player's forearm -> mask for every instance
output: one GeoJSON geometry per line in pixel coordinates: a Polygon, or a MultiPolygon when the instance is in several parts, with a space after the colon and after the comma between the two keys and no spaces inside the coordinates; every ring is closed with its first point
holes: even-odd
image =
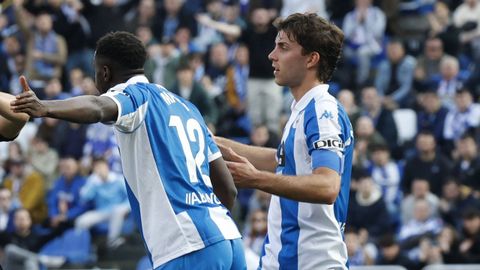
{"type": "MultiPolygon", "coordinates": [[[[232,140],[221,137],[215,137],[215,140],[219,146],[223,146],[231,148],[235,152],[240,155],[248,159],[258,170],[262,170],[271,172],[275,172],[277,165],[276,158],[275,160],[276,150],[272,148],[252,146],[236,142],[232,140]]],[[[224,159],[228,160],[228,155],[227,157],[224,159]]],[[[222,147],[219,148],[222,150],[222,147]]]]}
{"type": "Polygon", "coordinates": [[[4,139],[8,140],[12,140],[17,137],[20,131],[28,120],[29,116],[24,113],[14,113],[10,108],[10,103],[15,97],[6,93],[0,92],[0,134],[4,139]]]}
{"type": "Polygon", "coordinates": [[[300,176],[290,176],[275,174],[269,172],[261,171],[255,181],[251,181],[254,187],[263,191],[286,198],[302,202],[329,204],[333,204],[338,196],[339,185],[339,179],[334,179],[335,175],[315,174],[300,176]]]}
{"type": "Polygon", "coordinates": [[[106,122],[115,120],[116,114],[109,113],[106,108],[100,97],[92,96],[80,96],[63,100],[41,101],[46,108],[46,117],[55,118],[77,123],[87,123],[106,122]]]}

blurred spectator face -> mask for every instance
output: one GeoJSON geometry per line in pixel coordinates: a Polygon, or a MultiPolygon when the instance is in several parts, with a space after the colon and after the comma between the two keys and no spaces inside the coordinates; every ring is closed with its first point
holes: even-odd
{"type": "Polygon", "coordinates": [[[475,7],[478,2],[477,1],[479,0],[464,0],[465,4],[466,4],[471,7],[475,7]]]}
{"type": "Polygon", "coordinates": [[[459,187],[457,183],[453,181],[448,181],[443,187],[443,193],[442,191],[443,197],[443,198],[449,201],[451,201],[457,199],[460,195],[460,191],[459,187]]]}
{"type": "Polygon", "coordinates": [[[429,134],[419,134],[416,141],[416,147],[420,155],[423,155],[430,154],[435,151],[436,145],[435,139],[433,135],[429,134]]]}
{"type": "Polygon", "coordinates": [[[425,54],[428,59],[435,60],[439,60],[443,55],[443,45],[441,40],[437,38],[433,38],[435,39],[431,39],[427,40],[425,47],[425,54]]]}
{"type": "Polygon", "coordinates": [[[20,159],[12,159],[9,161],[10,165],[9,163],[10,174],[15,177],[18,178],[22,178],[24,174],[24,169],[25,163],[24,165],[24,160],[20,159]]]}
{"type": "Polygon", "coordinates": [[[455,103],[457,108],[460,112],[464,112],[465,111],[470,107],[473,102],[473,100],[472,96],[469,91],[460,91],[462,92],[457,92],[455,96],[455,103]]]}
{"type": "Polygon", "coordinates": [[[14,141],[15,142],[10,142],[8,145],[8,158],[13,159],[22,159],[23,157],[22,151],[21,147],[19,143],[14,141]]]}
{"type": "Polygon", "coordinates": [[[227,46],[223,43],[218,43],[214,45],[213,45],[211,49],[210,56],[210,60],[213,66],[217,67],[218,68],[222,68],[228,65],[228,51],[227,46]]]}
{"type": "Polygon", "coordinates": [[[62,91],[62,87],[60,81],[56,78],[52,79],[47,83],[47,84],[45,88],[45,93],[48,99],[49,98],[54,98],[58,96],[62,91]]]}
{"type": "Polygon", "coordinates": [[[9,56],[13,56],[19,53],[20,51],[20,44],[17,38],[13,36],[8,36],[10,37],[6,37],[3,42],[4,44],[4,48],[6,52],[9,56]]]}
{"type": "Polygon", "coordinates": [[[239,46],[236,52],[235,57],[237,63],[241,65],[248,65],[249,61],[249,52],[248,47],[241,45],[243,46],[239,46]]]}
{"type": "Polygon", "coordinates": [[[372,0],[355,0],[355,4],[357,9],[364,9],[368,8],[371,4],[372,0]]]}
{"type": "Polygon", "coordinates": [[[25,68],[25,56],[21,54],[17,54],[14,59],[16,72],[19,74],[22,74],[24,72],[25,68]]]}
{"type": "Polygon", "coordinates": [[[381,250],[382,253],[384,258],[388,261],[393,261],[399,255],[400,249],[399,245],[397,244],[392,244],[394,245],[382,247],[381,250]]]}
{"type": "Polygon", "coordinates": [[[463,225],[464,229],[468,234],[472,236],[480,234],[480,216],[477,215],[472,217],[466,218],[463,219],[463,225]]]}
{"type": "Polygon", "coordinates": [[[109,167],[107,163],[105,161],[102,160],[94,162],[93,173],[100,177],[103,180],[107,180],[109,173],[109,167]]]}
{"type": "Polygon", "coordinates": [[[438,2],[435,4],[435,8],[434,12],[436,17],[440,20],[446,22],[448,22],[450,14],[450,11],[447,5],[443,2],[438,2]]]}
{"type": "Polygon", "coordinates": [[[268,193],[263,191],[257,190],[255,190],[255,196],[260,205],[263,210],[267,210],[268,209],[271,197],[271,194],[268,193]]]}
{"type": "Polygon", "coordinates": [[[223,9],[223,5],[221,0],[210,0],[208,1],[207,2],[206,9],[208,13],[213,17],[211,18],[220,18],[222,15],[223,9]]]}
{"type": "Polygon", "coordinates": [[[367,87],[362,90],[362,103],[366,110],[374,110],[380,107],[381,105],[380,97],[378,96],[377,89],[373,87],[367,87]]]}
{"type": "Polygon", "coordinates": [[[360,178],[359,181],[358,191],[364,199],[365,198],[369,198],[372,192],[373,192],[374,186],[373,179],[372,181],[371,177],[363,177],[365,178],[360,178]]]}
{"type": "Polygon", "coordinates": [[[192,69],[190,68],[185,68],[177,71],[177,78],[180,86],[185,87],[191,87],[193,83],[194,79],[194,73],[192,69]]]}
{"type": "Polygon", "coordinates": [[[7,19],[6,15],[2,14],[0,14],[0,30],[3,30],[8,24],[8,17],[7,19]]]}
{"type": "Polygon", "coordinates": [[[440,233],[438,237],[438,241],[440,245],[446,245],[451,246],[455,240],[456,237],[455,232],[453,228],[449,226],[445,226],[440,233]]]}
{"type": "Polygon", "coordinates": [[[440,64],[440,72],[443,78],[443,79],[448,80],[454,79],[458,74],[459,70],[459,64],[457,59],[452,57],[447,57],[443,59],[442,60],[440,64]]]}
{"type": "Polygon", "coordinates": [[[427,180],[421,179],[414,179],[413,183],[412,184],[412,193],[415,198],[425,198],[426,196],[429,192],[429,184],[427,180]]]}
{"type": "Polygon", "coordinates": [[[26,209],[20,209],[15,212],[14,217],[14,225],[17,232],[28,232],[32,226],[32,222],[31,217],[29,213],[26,209]]]}
{"type": "Polygon", "coordinates": [[[139,16],[143,18],[150,18],[154,16],[155,14],[155,2],[152,0],[141,0],[138,8],[139,16]]]}
{"type": "Polygon", "coordinates": [[[9,211],[11,206],[11,191],[5,188],[1,188],[0,191],[0,208],[4,213],[9,211]]]}
{"type": "Polygon", "coordinates": [[[233,23],[239,16],[239,6],[237,5],[224,5],[223,8],[223,17],[226,22],[228,22],[233,23]]]}
{"type": "Polygon", "coordinates": [[[146,45],[152,40],[153,36],[152,32],[150,28],[145,26],[140,26],[136,28],[136,33],[135,33],[139,40],[145,45],[146,45]]]}
{"type": "Polygon", "coordinates": [[[82,83],[84,76],[84,74],[82,70],[78,68],[75,68],[71,70],[69,75],[70,79],[70,83],[74,86],[80,86],[82,83]]]}
{"type": "Polygon", "coordinates": [[[359,117],[356,123],[356,135],[360,138],[367,138],[371,136],[374,132],[375,131],[373,123],[371,119],[367,116],[363,116],[359,117]]]}
{"type": "Polygon", "coordinates": [[[59,166],[59,170],[62,176],[64,176],[66,180],[71,180],[77,175],[78,171],[78,163],[75,159],[71,158],[65,158],[61,160],[59,166]]]}
{"type": "Polygon", "coordinates": [[[51,6],[56,7],[60,7],[61,5],[64,1],[62,0],[48,0],[48,4],[51,6]]]}
{"type": "Polygon", "coordinates": [[[438,111],[441,107],[441,101],[437,93],[433,92],[427,92],[429,93],[424,93],[422,99],[422,105],[424,109],[427,113],[434,113],[438,111]]]}
{"type": "Polygon", "coordinates": [[[93,79],[92,78],[87,76],[87,77],[84,78],[82,82],[82,86],[81,86],[83,90],[85,95],[98,95],[99,93],[99,91],[97,89],[93,79]]]}
{"type": "Polygon", "coordinates": [[[251,142],[253,145],[260,146],[264,146],[267,142],[269,139],[269,132],[267,126],[263,125],[262,125],[255,127],[250,136],[251,142]]]}
{"type": "Polygon", "coordinates": [[[175,34],[174,39],[176,44],[187,44],[190,42],[191,38],[191,34],[189,29],[185,27],[180,27],[182,28],[178,28],[175,34]]]}
{"type": "Polygon", "coordinates": [[[197,70],[198,68],[202,68],[204,66],[203,55],[204,54],[196,53],[189,59],[189,63],[193,70],[197,70]]]}
{"type": "Polygon", "coordinates": [[[267,26],[270,22],[270,15],[267,9],[263,8],[257,8],[253,10],[251,16],[251,20],[252,24],[256,27],[263,27],[267,26]]]}
{"type": "Polygon", "coordinates": [[[46,141],[42,138],[38,137],[34,137],[32,140],[32,146],[34,150],[35,151],[39,153],[45,153],[48,151],[49,147],[46,141]]]}
{"type": "Polygon", "coordinates": [[[37,16],[35,20],[35,25],[37,29],[40,33],[45,34],[49,33],[52,29],[52,19],[50,15],[45,13],[42,13],[37,16]]]}
{"type": "Polygon", "coordinates": [[[475,141],[472,137],[467,137],[461,139],[457,141],[457,149],[459,156],[463,159],[469,160],[473,160],[477,155],[477,145],[475,141]]]}
{"type": "Polygon", "coordinates": [[[263,236],[266,234],[267,230],[267,215],[265,211],[263,210],[256,210],[252,215],[250,220],[251,224],[251,234],[255,236],[263,236]]]}
{"type": "Polygon", "coordinates": [[[345,240],[347,248],[348,254],[350,257],[354,255],[356,253],[360,246],[360,243],[358,235],[354,232],[350,231],[345,234],[345,240]]]}
{"type": "Polygon", "coordinates": [[[390,155],[389,151],[385,149],[380,149],[382,150],[376,150],[372,152],[372,159],[375,164],[379,166],[383,166],[387,164],[388,163],[390,159],[390,155]]]}
{"type": "Polygon", "coordinates": [[[414,218],[418,221],[424,222],[425,221],[430,217],[430,206],[426,200],[418,200],[415,202],[414,211],[414,218]]]}
{"type": "Polygon", "coordinates": [[[405,53],[405,51],[402,44],[399,42],[392,42],[388,44],[387,49],[387,53],[388,57],[393,63],[397,63],[404,57],[405,53]]]}
{"type": "Polygon", "coordinates": [[[183,0],[164,0],[164,7],[167,13],[170,14],[177,14],[182,6],[183,2],[183,0]]]}
{"type": "Polygon", "coordinates": [[[356,106],[354,97],[353,92],[347,89],[343,89],[345,90],[341,90],[338,94],[337,97],[341,104],[343,105],[347,112],[349,112],[356,106]]]}

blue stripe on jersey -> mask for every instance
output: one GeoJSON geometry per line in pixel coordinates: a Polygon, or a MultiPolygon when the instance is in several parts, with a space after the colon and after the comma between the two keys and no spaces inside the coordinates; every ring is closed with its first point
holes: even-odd
{"type": "Polygon", "coordinates": [[[304,115],[304,130],[306,137],[306,143],[309,150],[309,154],[312,155],[312,151],[314,150],[313,146],[314,142],[319,140],[320,138],[320,130],[318,124],[317,118],[317,114],[315,108],[315,99],[312,99],[309,103],[305,108],[304,115]]]}
{"type": "MultiPolygon", "coordinates": [[[[282,245],[282,247],[278,255],[278,260],[282,269],[298,269],[298,242],[300,229],[298,223],[298,201],[286,199],[279,197],[282,216],[282,221],[281,225],[282,229],[280,237],[282,245]]],[[[285,160],[286,158],[285,166],[283,170],[283,175],[296,175],[295,161],[294,156],[294,140],[296,129],[292,127],[285,142],[285,160]]]]}
{"type": "Polygon", "coordinates": [[[148,258],[151,264],[152,265],[153,265],[152,256],[149,250],[146,245],[147,242],[145,240],[142,228],[142,223],[141,219],[139,203],[129,185],[127,181],[125,179],[125,183],[127,194],[131,209],[131,214],[133,215],[134,219],[136,222],[137,227],[142,237],[145,248],[148,254],[148,258]]]}
{"type": "Polygon", "coordinates": [[[259,268],[258,266],[257,270],[261,270],[262,268],[262,258],[266,255],[265,246],[270,243],[268,236],[268,234],[267,234],[264,240],[264,243],[263,244],[261,253],[259,263],[259,268]]]}
{"type": "MultiPolygon", "coordinates": [[[[334,204],[334,210],[335,216],[338,222],[343,226],[346,221],[347,217],[348,204],[349,200],[349,195],[351,176],[351,172],[353,152],[354,145],[353,130],[347,115],[342,105],[338,103],[338,119],[342,132],[340,136],[345,145],[344,152],[343,166],[344,170],[341,176],[341,184],[339,194],[334,204]]],[[[343,232],[344,228],[341,228],[343,232]]]]}
{"type": "Polygon", "coordinates": [[[148,98],[145,95],[144,91],[139,91],[138,87],[141,86],[145,87],[146,84],[139,83],[133,86],[129,86],[124,89],[124,92],[120,92],[115,96],[117,99],[122,105],[122,109],[121,116],[123,116],[136,111],[136,109],[146,102],[147,102],[148,98]],[[130,89],[132,87],[137,89],[138,90],[130,89]],[[134,97],[133,98],[128,96],[126,95],[130,95],[134,97]]]}
{"type": "Polygon", "coordinates": [[[335,152],[324,149],[318,149],[320,150],[316,150],[312,151],[312,168],[315,169],[321,167],[326,167],[331,169],[335,171],[340,174],[341,174],[341,160],[340,158],[335,152]]]}
{"type": "MultiPolygon", "coordinates": [[[[203,118],[198,113],[194,113],[193,105],[178,97],[183,103],[177,102],[166,106],[160,94],[163,91],[156,88],[150,90],[152,104],[148,107],[149,112],[146,115],[145,123],[158,123],[154,125],[146,125],[149,138],[152,145],[151,149],[165,190],[173,209],[176,214],[186,211],[195,225],[203,241],[207,245],[225,239],[217,226],[209,216],[208,207],[219,207],[219,205],[213,203],[191,204],[186,204],[186,194],[197,193],[212,194],[213,190],[204,184],[201,176],[201,172],[197,170],[197,175],[200,180],[197,184],[190,182],[184,153],[175,128],[169,126],[169,119],[165,118],[175,114],[180,117],[185,126],[188,119],[193,118],[203,124],[203,118]],[[160,151],[166,147],[177,149],[176,151],[160,151]],[[184,105],[191,108],[188,112],[184,105]]],[[[205,141],[205,145],[204,154],[206,159],[201,169],[205,172],[209,172],[208,155],[208,147],[209,143],[205,141]]],[[[197,153],[199,149],[198,143],[190,143],[192,153],[197,153]]],[[[204,134],[206,139],[208,136],[204,134]]]]}

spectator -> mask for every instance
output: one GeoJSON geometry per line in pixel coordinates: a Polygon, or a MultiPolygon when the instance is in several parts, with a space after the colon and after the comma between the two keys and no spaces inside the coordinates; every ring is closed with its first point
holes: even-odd
{"type": "Polygon", "coordinates": [[[345,240],[347,248],[349,264],[351,266],[356,266],[373,265],[374,259],[369,252],[367,247],[363,246],[359,234],[356,229],[348,227],[345,233],[345,240]]]}
{"type": "Polygon", "coordinates": [[[402,219],[403,224],[406,224],[416,217],[414,212],[416,205],[419,200],[425,200],[428,204],[428,218],[433,217],[437,218],[440,215],[438,214],[439,208],[439,198],[435,195],[430,192],[429,184],[426,180],[422,179],[415,179],[412,183],[412,192],[410,195],[406,196],[401,205],[402,219]]]}
{"type": "Polygon", "coordinates": [[[370,146],[376,144],[386,144],[386,140],[380,134],[377,130],[375,130],[373,122],[371,118],[367,116],[361,116],[357,119],[355,133],[356,144],[355,142],[354,161],[354,165],[364,168],[369,168],[369,162],[371,159],[370,146]]]}
{"type": "Polygon", "coordinates": [[[122,173],[122,168],[121,164],[120,155],[114,132],[111,126],[100,123],[94,123],[96,124],[91,124],[87,127],[86,136],[86,140],[85,144],[83,148],[83,155],[81,160],[81,164],[84,169],[90,170],[92,166],[93,160],[98,159],[105,159],[108,163],[111,170],[118,173],[122,173]]]}
{"type": "Polygon", "coordinates": [[[461,228],[461,224],[463,211],[469,207],[480,207],[480,202],[477,198],[476,200],[471,192],[466,194],[461,192],[461,187],[455,178],[452,178],[446,182],[443,187],[443,194],[440,200],[439,208],[442,219],[445,223],[449,224],[459,231],[461,228]]]}
{"type": "Polygon", "coordinates": [[[2,187],[4,188],[0,188],[0,233],[1,233],[5,232],[10,233],[14,231],[14,209],[12,206],[12,194],[10,190],[6,188],[2,187]]]}
{"type": "Polygon", "coordinates": [[[435,138],[431,132],[425,131],[421,131],[417,136],[415,146],[416,153],[411,158],[407,159],[404,169],[401,183],[404,194],[412,193],[410,189],[414,179],[424,179],[429,183],[432,193],[441,197],[442,187],[446,179],[451,174],[451,163],[437,148],[435,138]]]}
{"type": "Polygon", "coordinates": [[[467,209],[463,216],[463,234],[460,241],[459,248],[460,256],[463,262],[468,263],[480,263],[480,213],[478,209],[472,208],[474,209],[467,209]]]}
{"type": "Polygon", "coordinates": [[[453,174],[457,176],[460,184],[466,186],[474,192],[477,197],[480,192],[480,157],[477,143],[472,135],[467,133],[462,136],[456,143],[456,150],[458,157],[454,165],[453,174]]]}
{"type": "Polygon", "coordinates": [[[326,19],[328,18],[328,14],[326,8],[326,2],[329,1],[321,0],[313,1],[291,0],[282,0],[282,7],[280,13],[280,17],[285,18],[289,15],[295,13],[304,13],[306,12],[315,13],[322,17],[326,19]]]}
{"type": "Polygon", "coordinates": [[[449,56],[445,56],[440,63],[440,73],[441,77],[439,85],[437,90],[440,97],[444,106],[450,109],[455,107],[454,99],[456,90],[462,87],[463,83],[459,75],[459,64],[458,60],[454,57],[449,56]]]}
{"type": "Polygon", "coordinates": [[[427,15],[429,22],[430,26],[429,35],[431,37],[437,37],[441,40],[444,45],[444,51],[448,54],[457,57],[460,53],[461,47],[459,35],[460,35],[460,29],[453,24],[450,10],[446,2],[437,1],[434,8],[434,12],[427,15]]]}
{"type": "Polygon", "coordinates": [[[372,5],[372,0],[355,0],[355,8],[346,15],[343,22],[343,29],[345,36],[345,40],[344,55],[348,62],[355,63],[356,71],[356,85],[359,86],[364,84],[369,77],[371,69],[371,61],[373,57],[380,54],[383,49],[383,41],[385,33],[386,23],[386,18],[384,12],[379,8],[372,5]]]}
{"type": "Polygon", "coordinates": [[[63,222],[73,223],[77,217],[87,210],[86,206],[80,202],[80,190],[86,184],[86,179],[79,174],[78,162],[74,159],[70,157],[61,159],[60,164],[60,177],[55,182],[52,189],[48,194],[48,207],[49,227],[56,228],[63,222]]]}
{"type": "Polygon", "coordinates": [[[3,43],[3,47],[0,51],[1,58],[0,62],[1,69],[0,86],[2,91],[9,92],[14,95],[18,94],[22,90],[18,82],[18,78],[22,70],[20,64],[17,59],[22,59],[24,63],[24,56],[21,51],[21,45],[18,39],[15,35],[11,35],[4,38],[0,44],[3,43]]]}
{"type": "Polygon", "coordinates": [[[446,117],[445,121],[444,138],[452,142],[459,139],[465,132],[471,128],[475,128],[480,126],[480,104],[474,103],[472,95],[469,89],[465,88],[461,88],[456,91],[455,96],[455,107],[450,109],[446,117]]]}
{"type": "Polygon", "coordinates": [[[136,7],[130,10],[124,17],[125,23],[129,32],[134,32],[139,26],[143,26],[151,29],[152,25],[154,24],[156,12],[156,2],[153,0],[141,0],[136,7]]]}
{"type": "Polygon", "coordinates": [[[382,104],[383,98],[379,96],[376,87],[366,87],[362,89],[361,97],[363,110],[363,114],[369,116],[372,120],[376,129],[388,143],[390,150],[393,151],[398,147],[398,135],[396,126],[395,121],[393,117],[393,112],[382,104]]]}
{"type": "Polygon", "coordinates": [[[338,91],[337,98],[339,101],[343,106],[349,117],[355,130],[356,121],[360,117],[361,111],[360,113],[360,109],[356,103],[355,97],[353,91],[346,89],[345,89],[338,91]]]}
{"type": "Polygon", "coordinates": [[[386,206],[380,189],[373,181],[370,175],[365,173],[359,177],[358,191],[352,193],[350,201],[348,219],[347,223],[356,228],[363,228],[367,230],[370,236],[376,238],[392,230],[392,222],[386,206]]]}
{"type": "Polygon", "coordinates": [[[35,28],[32,30],[25,19],[27,11],[23,7],[23,0],[18,1],[14,1],[15,15],[16,20],[23,34],[26,41],[26,72],[33,85],[39,88],[43,88],[48,80],[55,78],[60,79],[62,75],[62,69],[67,59],[67,47],[65,39],[53,30],[53,23],[51,15],[43,11],[35,17],[35,28]]]}
{"type": "Polygon", "coordinates": [[[440,63],[442,59],[446,56],[443,49],[443,45],[442,41],[438,38],[432,37],[434,38],[428,38],[425,42],[423,55],[420,55],[417,59],[417,64],[415,70],[414,77],[416,82],[431,83],[438,83],[440,80],[440,63]]]}
{"type": "Polygon", "coordinates": [[[371,148],[372,160],[372,164],[370,168],[371,173],[374,183],[380,187],[383,199],[392,218],[397,219],[399,215],[402,196],[400,188],[400,181],[402,176],[401,174],[403,169],[398,163],[391,159],[389,148],[385,145],[372,145],[371,148]]]}
{"type": "Polygon", "coordinates": [[[402,250],[399,245],[397,241],[393,235],[384,235],[379,241],[380,255],[376,263],[378,265],[400,265],[410,270],[419,270],[422,268],[410,259],[408,257],[402,250]]]}
{"type": "Polygon", "coordinates": [[[83,153],[83,149],[86,139],[86,135],[87,125],[80,124],[63,121],[58,121],[54,128],[53,140],[51,145],[58,153],[60,157],[72,156],[76,159],[80,159],[83,153]]]}
{"type": "Polygon", "coordinates": [[[41,174],[31,169],[23,158],[19,158],[15,159],[9,159],[7,162],[10,174],[4,181],[4,186],[12,192],[13,203],[14,207],[20,207],[24,208],[32,213],[32,219],[35,224],[43,222],[47,215],[47,206],[45,200],[45,181],[41,174]]]}
{"type": "Polygon", "coordinates": [[[418,93],[418,97],[420,109],[417,113],[417,131],[427,131],[433,134],[435,140],[441,148],[444,143],[443,132],[445,125],[445,119],[449,110],[444,106],[443,106],[439,96],[436,90],[429,87],[422,92],[418,93]]]}
{"type": "Polygon", "coordinates": [[[413,102],[411,92],[412,91],[413,77],[416,61],[414,57],[406,54],[403,44],[400,40],[392,39],[387,43],[387,59],[380,62],[375,80],[375,85],[380,95],[383,96],[383,102],[387,108],[394,109],[400,107],[411,107],[413,102]]]}
{"type": "Polygon", "coordinates": [[[261,254],[267,230],[267,213],[263,210],[259,209],[252,212],[249,218],[250,223],[247,226],[247,232],[244,238],[244,243],[246,247],[253,251],[256,255],[260,256],[261,254]]]}
{"type": "Polygon", "coordinates": [[[105,221],[109,222],[108,230],[107,245],[111,248],[116,248],[125,242],[121,235],[124,220],[126,216],[130,211],[130,207],[127,199],[127,195],[123,176],[109,171],[108,163],[104,160],[97,160],[93,166],[93,172],[89,177],[80,192],[80,199],[83,204],[93,203],[93,210],[88,211],[79,216],[75,221],[75,227],[79,229],[88,229],[105,221]]]}
{"type": "Polygon", "coordinates": [[[32,219],[29,212],[23,208],[15,210],[14,217],[14,225],[15,229],[13,233],[2,233],[0,236],[0,244],[3,248],[5,255],[5,261],[6,269],[17,269],[40,270],[39,262],[40,263],[48,267],[57,268],[63,265],[66,259],[64,257],[40,255],[38,253],[43,246],[49,241],[60,235],[68,227],[64,225],[51,233],[44,235],[39,235],[32,230],[32,219]]]}
{"type": "Polygon", "coordinates": [[[459,239],[457,231],[453,227],[446,225],[437,237],[437,242],[441,252],[442,260],[443,258],[443,263],[447,264],[451,264],[462,263],[459,253],[458,247],[459,243],[459,239]]]}
{"type": "Polygon", "coordinates": [[[57,177],[58,153],[49,146],[45,139],[38,135],[32,139],[32,143],[29,155],[29,159],[33,168],[40,173],[41,173],[45,180],[46,188],[47,190],[51,188],[53,184],[54,179],[57,177]]]}
{"type": "Polygon", "coordinates": [[[470,50],[470,56],[475,60],[480,59],[480,3],[476,0],[464,0],[462,4],[455,9],[453,13],[453,21],[456,27],[462,29],[462,33],[460,35],[460,41],[468,46],[470,50]]]}
{"type": "Polygon", "coordinates": [[[165,42],[169,40],[172,40],[175,33],[175,29],[182,27],[186,27],[189,29],[193,36],[197,36],[197,26],[193,14],[187,9],[185,0],[165,0],[156,12],[155,20],[153,20],[152,30],[156,39],[162,42],[165,42]]]}

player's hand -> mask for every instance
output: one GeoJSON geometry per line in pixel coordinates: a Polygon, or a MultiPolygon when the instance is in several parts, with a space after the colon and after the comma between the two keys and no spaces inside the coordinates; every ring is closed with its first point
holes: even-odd
{"type": "Polygon", "coordinates": [[[239,155],[230,148],[226,148],[228,149],[224,149],[228,158],[226,164],[232,175],[235,183],[236,187],[241,188],[253,188],[255,180],[260,172],[244,157],[239,155]]]}
{"type": "Polygon", "coordinates": [[[21,85],[23,89],[22,93],[16,96],[16,100],[14,100],[10,103],[12,111],[16,113],[26,113],[32,117],[43,117],[47,115],[47,109],[31,89],[28,84],[24,76],[20,76],[19,80],[21,85]]]}

